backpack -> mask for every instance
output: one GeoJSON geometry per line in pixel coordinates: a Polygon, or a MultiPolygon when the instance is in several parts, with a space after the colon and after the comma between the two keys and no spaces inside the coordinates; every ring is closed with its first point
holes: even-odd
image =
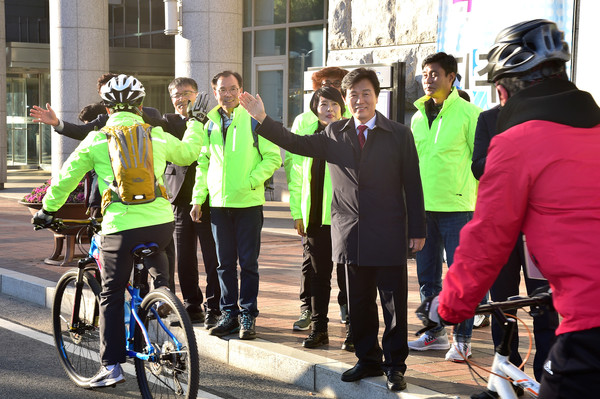
{"type": "Polygon", "coordinates": [[[157,182],[154,172],[151,131],[152,127],[146,123],[129,126],[106,126],[101,130],[106,134],[108,145],[108,150],[114,178],[102,195],[102,213],[113,202],[120,202],[127,205],[134,205],[152,202],[158,197],[167,198],[166,188],[157,182]]]}
{"type": "MultiPolygon", "coordinates": [[[[258,121],[251,117],[251,127],[253,139],[253,145],[257,150],[262,162],[263,157],[259,147],[258,140],[258,135],[255,130],[258,124],[258,121]]],[[[266,192],[271,192],[271,197],[273,197],[274,185],[274,179],[271,175],[264,183],[264,188],[266,192]]],[[[210,143],[210,137],[211,133],[214,128],[215,124],[212,120],[210,120],[207,129],[207,136],[210,143]]]]}

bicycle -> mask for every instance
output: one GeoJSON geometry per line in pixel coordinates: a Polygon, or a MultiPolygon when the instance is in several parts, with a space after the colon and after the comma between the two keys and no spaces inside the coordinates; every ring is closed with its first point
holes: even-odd
{"type": "MultiPolygon", "coordinates": [[[[505,301],[499,302],[489,302],[476,308],[475,314],[493,314],[496,320],[493,322],[498,322],[502,325],[503,333],[501,342],[495,349],[495,354],[487,386],[487,390],[497,393],[500,399],[518,399],[515,388],[520,387],[533,398],[538,398],[540,383],[509,361],[510,351],[510,343],[514,334],[517,323],[514,316],[505,314],[504,311],[517,309],[529,306],[531,307],[529,314],[535,316],[546,310],[544,308],[552,307],[552,297],[551,292],[541,292],[529,297],[512,297],[505,301]]],[[[470,361],[465,359],[470,366],[470,361]]]]}
{"type": "MultiPolygon", "coordinates": [[[[125,300],[126,342],[127,358],[133,359],[138,385],[143,398],[196,398],[199,384],[199,358],[196,340],[190,319],[181,302],[172,292],[165,288],[154,289],[142,298],[140,291],[144,285],[142,274],[144,258],[156,252],[158,245],[154,243],[139,244],[131,250],[134,257],[133,280],[126,286],[129,300],[125,300]]],[[[99,330],[100,284],[99,236],[100,226],[97,220],[91,218],[87,220],[55,219],[49,227],[58,232],[69,224],[88,224],[94,233],[90,241],[89,256],[79,261],[77,268],[67,271],[57,282],[52,311],[53,333],[61,364],[69,378],[80,387],[89,388],[89,382],[101,368],[99,352],[100,340],[99,330]]]]}

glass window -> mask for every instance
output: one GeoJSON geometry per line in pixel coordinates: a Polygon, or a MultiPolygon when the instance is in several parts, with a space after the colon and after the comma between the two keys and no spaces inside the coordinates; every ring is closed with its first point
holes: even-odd
{"type": "Polygon", "coordinates": [[[252,87],[252,45],[251,47],[252,33],[250,32],[243,32],[243,68],[242,75],[244,82],[244,89],[250,91],[252,87]]]}
{"type": "Polygon", "coordinates": [[[244,0],[243,22],[243,27],[248,27],[252,26],[252,0],[244,0]]]}
{"type": "Polygon", "coordinates": [[[166,36],[163,34],[164,26],[164,4],[163,0],[147,0],[143,1],[133,0],[123,0],[123,3],[119,5],[109,5],[109,45],[112,47],[157,48],[162,49],[167,48],[171,49],[174,48],[174,40],[172,36],[166,36]]]}
{"type": "Polygon", "coordinates": [[[324,0],[290,0],[290,22],[310,21],[315,20],[325,19],[324,12],[324,0]]]}
{"type": "Polygon", "coordinates": [[[292,118],[303,112],[303,75],[308,67],[323,66],[323,53],[324,49],[323,30],[323,25],[294,28],[290,28],[289,32],[290,36],[289,66],[288,83],[288,115],[292,118]]]}
{"type": "Polygon", "coordinates": [[[287,0],[255,0],[254,26],[258,26],[280,24],[286,23],[286,6],[287,0]]]}
{"type": "Polygon", "coordinates": [[[265,30],[255,31],[254,52],[254,56],[269,56],[286,55],[286,34],[285,29],[271,29],[269,30],[265,30]]]}

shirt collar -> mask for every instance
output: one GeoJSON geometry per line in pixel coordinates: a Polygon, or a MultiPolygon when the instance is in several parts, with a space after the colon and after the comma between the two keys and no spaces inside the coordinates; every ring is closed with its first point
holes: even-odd
{"type": "MultiPolygon", "coordinates": [[[[375,116],[365,123],[364,124],[365,125],[366,125],[369,130],[372,130],[374,128],[376,120],[376,114],[375,116]]],[[[363,124],[355,118],[353,117],[355,125],[355,129],[356,128],[360,125],[364,125],[363,124]]]]}

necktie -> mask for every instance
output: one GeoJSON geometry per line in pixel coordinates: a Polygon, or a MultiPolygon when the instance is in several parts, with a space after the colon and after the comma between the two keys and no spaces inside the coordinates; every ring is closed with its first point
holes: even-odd
{"type": "Polygon", "coordinates": [[[364,133],[367,128],[367,126],[365,125],[359,125],[357,128],[359,133],[358,134],[358,140],[362,150],[366,141],[366,138],[364,133]]]}

